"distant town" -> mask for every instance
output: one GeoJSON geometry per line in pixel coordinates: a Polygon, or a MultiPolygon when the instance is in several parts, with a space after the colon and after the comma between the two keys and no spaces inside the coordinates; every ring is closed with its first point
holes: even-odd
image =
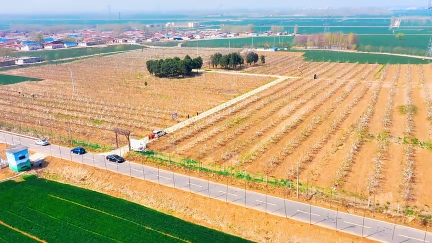
{"type": "Polygon", "coordinates": [[[39,31],[17,30],[8,30],[0,31],[0,49],[5,50],[9,50],[10,52],[4,51],[0,52],[0,66],[6,66],[15,64],[20,65],[42,61],[41,58],[33,57],[27,57],[15,58],[11,53],[36,51],[41,50],[51,50],[73,48],[101,46],[121,44],[141,44],[145,43],[149,44],[159,42],[192,40],[197,39],[224,38],[229,38],[253,36],[270,36],[295,35],[295,33],[289,34],[286,32],[282,32],[283,28],[273,27],[272,30],[259,33],[255,32],[253,25],[245,26],[223,26],[219,29],[198,29],[201,27],[200,23],[194,22],[178,23],[170,22],[165,24],[153,24],[145,25],[140,28],[134,27],[130,27],[118,29],[122,25],[116,26],[111,25],[104,29],[96,27],[87,29],[63,31],[59,30],[55,31],[39,31]]]}
{"type": "Polygon", "coordinates": [[[98,45],[113,44],[136,44],[144,42],[176,41],[211,38],[227,38],[253,36],[257,36],[290,35],[286,32],[278,31],[266,31],[262,33],[256,33],[253,26],[228,26],[217,29],[197,29],[201,26],[198,22],[181,23],[177,23],[171,22],[164,25],[151,24],[141,28],[128,28],[120,31],[106,30],[98,30],[98,28],[69,31],[71,32],[59,31],[56,33],[47,33],[39,32],[44,39],[36,40],[35,35],[31,35],[28,31],[20,31],[14,30],[4,31],[0,31],[0,47],[11,48],[18,51],[28,51],[44,49],[54,49],[78,47],[86,47],[98,45]]]}

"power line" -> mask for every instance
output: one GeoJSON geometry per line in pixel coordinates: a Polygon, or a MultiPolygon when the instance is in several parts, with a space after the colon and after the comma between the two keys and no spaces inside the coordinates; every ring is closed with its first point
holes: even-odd
{"type": "MultiPolygon", "coordinates": [[[[429,41],[425,55],[427,57],[432,57],[432,36],[429,41]]],[[[429,0],[428,8],[431,19],[432,21],[432,0],[429,0]]]]}
{"type": "Polygon", "coordinates": [[[327,16],[329,15],[325,16],[324,17],[324,33],[330,32],[328,31],[330,30],[329,23],[329,18],[332,16],[327,16]]]}

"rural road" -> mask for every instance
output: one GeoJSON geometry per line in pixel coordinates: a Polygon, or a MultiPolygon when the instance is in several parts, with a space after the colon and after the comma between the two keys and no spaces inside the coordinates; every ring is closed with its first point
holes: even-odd
{"type": "Polygon", "coordinates": [[[34,140],[0,132],[0,143],[17,144],[22,144],[37,152],[42,153],[107,170],[172,187],[204,196],[253,209],[282,217],[300,221],[356,235],[383,242],[401,243],[402,242],[425,242],[427,243],[432,242],[432,234],[412,228],[350,214],[307,204],[275,197],[221,184],[198,178],[191,177],[155,168],[132,163],[127,161],[120,164],[105,161],[104,155],[87,153],[83,155],[70,154],[70,148],[55,145],[51,145],[44,147],[35,145],[34,140]]]}
{"type": "MultiPolygon", "coordinates": [[[[231,74],[247,76],[268,77],[276,78],[276,80],[272,81],[253,90],[228,101],[208,110],[177,124],[167,128],[163,130],[168,133],[172,133],[193,123],[220,111],[230,106],[267,89],[284,81],[288,79],[295,79],[300,77],[281,76],[275,75],[259,74],[255,74],[236,72],[214,71],[206,71],[204,72],[211,73],[231,74]]],[[[124,153],[129,151],[128,146],[124,146],[114,151],[107,153],[103,154],[108,154],[113,152],[116,153],[120,153],[120,152],[124,153]]],[[[142,140],[146,143],[149,143],[148,137],[147,137],[142,140]]]]}
{"type": "Polygon", "coordinates": [[[164,129],[167,133],[171,133],[176,131],[193,123],[206,117],[222,110],[226,108],[247,98],[257,94],[267,89],[288,79],[294,79],[299,77],[292,77],[282,76],[270,75],[254,74],[235,72],[213,71],[207,71],[205,72],[212,73],[231,74],[249,76],[272,77],[277,79],[251,91],[241,95],[224,103],[199,114],[199,115],[179,123],[171,127],[164,129]]]}

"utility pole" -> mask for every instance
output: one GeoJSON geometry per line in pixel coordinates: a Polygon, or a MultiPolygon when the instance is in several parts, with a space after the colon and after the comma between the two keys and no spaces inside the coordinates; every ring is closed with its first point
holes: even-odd
{"type": "Polygon", "coordinates": [[[430,58],[431,56],[432,58],[432,38],[430,38],[428,46],[426,51],[425,56],[430,58]]]}
{"type": "Polygon", "coordinates": [[[70,74],[71,80],[72,85],[73,93],[76,93],[75,85],[74,84],[73,73],[71,67],[69,67],[70,74]]]}
{"type": "Polygon", "coordinates": [[[297,159],[297,198],[299,198],[299,162],[297,159]]]}

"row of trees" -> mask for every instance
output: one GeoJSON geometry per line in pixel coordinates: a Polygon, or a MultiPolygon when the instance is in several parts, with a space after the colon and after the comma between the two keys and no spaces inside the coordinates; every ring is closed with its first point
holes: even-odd
{"type": "Polygon", "coordinates": [[[251,63],[256,64],[260,58],[263,64],[265,63],[265,56],[263,55],[260,57],[256,53],[252,52],[248,52],[244,58],[240,53],[236,52],[231,53],[226,55],[222,55],[221,53],[216,53],[210,56],[210,65],[214,68],[219,66],[225,69],[235,69],[239,66],[240,68],[245,62],[250,65],[253,64],[251,63]]]}
{"type": "Polygon", "coordinates": [[[162,59],[158,60],[149,60],[145,63],[150,74],[154,75],[158,77],[170,77],[187,76],[191,74],[193,69],[201,69],[203,64],[203,60],[200,56],[193,59],[189,56],[187,54],[183,60],[178,57],[162,59]]]}
{"type": "Polygon", "coordinates": [[[357,49],[358,38],[356,34],[352,33],[348,34],[344,34],[340,32],[337,33],[325,33],[306,35],[299,35],[295,36],[293,43],[296,46],[313,47],[323,49],[330,49],[334,47],[338,47],[344,49],[357,49]]]}
{"type": "Polygon", "coordinates": [[[16,53],[13,49],[5,47],[0,47],[0,57],[10,56],[14,57],[17,56],[17,51],[16,53]]]}
{"type": "Polygon", "coordinates": [[[221,31],[226,32],[253,32],[254,30],[254,26],[251,24],[249,24],[245,26],[229,25],[221,25],[220,27],[221,31]]]}

